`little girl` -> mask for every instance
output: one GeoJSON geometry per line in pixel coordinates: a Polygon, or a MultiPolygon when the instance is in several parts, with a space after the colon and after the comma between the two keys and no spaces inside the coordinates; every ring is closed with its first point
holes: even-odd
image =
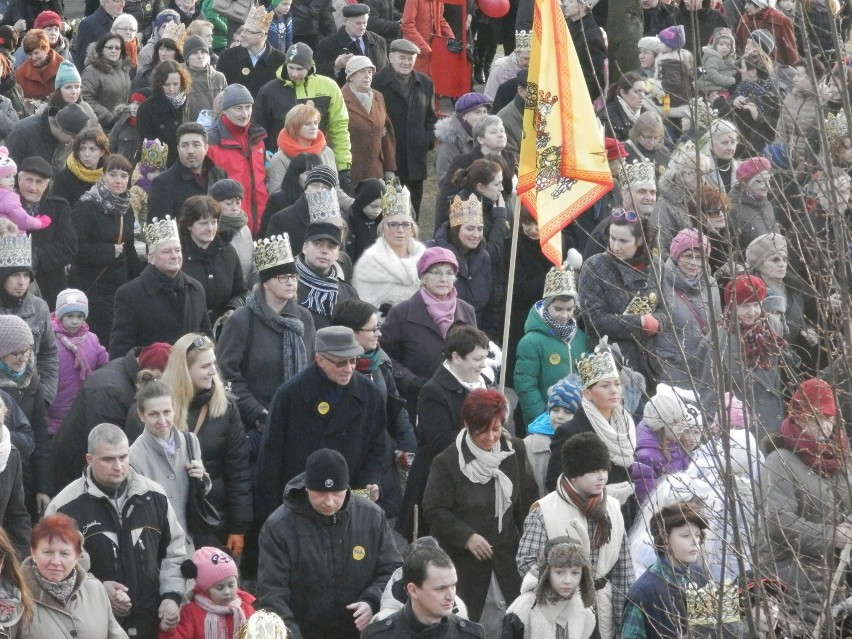
{"type": "Polygon", "coordinates": [[[109,359],[108,353],[95,334],[89,331],[86,320],[89,310],[88,298],[81,290],[67,289],[59,293],[55,311],[50,318],[56,338],[59,368],[58,379],[60,380],[55,400],[47,410],[49,435],[53,436],[58,430],[78,392],[80,387],[90,374],[107,363],[109,359]]]}
{"type": "Polygon", "coordinates": [[[191,560],[185,560],[181,566],[181,573],[188,579],[195,579],[195,587],[187,597],[191,600],[182,607],[178,625],[170,631],[159,630],[159,639],[232,639],[256,610],[251,605],[255,597],[237,587],[238,570],[233,558],[219,548],[204,546],[195,551],[191,560]]]}
{"type": "Polygon", "coordinates": [[[20,197],[14,190],[15,180],[18,170],[14,161],[9,157],[8,150],[5,146],[0,146],[0,218],[8,220],[17,225],[19,235],[25,235],[27,231],[39,230],[48,227],[52,221],[49,216],[45,215],[30,216],[21,204],[20,197]]]}
{"type": "Polygon", "coordinates": [[[702,47],[702,59],[704,74],[699,78],[698,85],[699,92],[708,97],[710,103],[720,95],[728,99],[730,95],[730,89],[736,84],[738,71],[735,50],[735,39],[731,30],[721,26],[715,30],[711,39],[711,45],[702,47]]]}
{"type": "Polygon", "coordinates": [[[541,554],[536,568],[531,570],[523,580],[520,596],[511,604],[504,619],[502,639],[555,639],[560,636],[569,639],[589,639],[595,630],[596,620],[592,607],[595,601],[595,590],[588,559],[582,547],[572,542],[568,536],[562,536],[549,540],[541,554]]]}

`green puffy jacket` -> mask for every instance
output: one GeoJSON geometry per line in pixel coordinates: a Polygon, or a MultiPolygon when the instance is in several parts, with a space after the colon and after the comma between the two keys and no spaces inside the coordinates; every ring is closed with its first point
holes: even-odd
{"type": "Polygon", "coordinates": [[[202,13],[206,20],[213,24],[214,28],[213,45],[213,50],[218,50],[226,48],[229,42],[227,32],[228,30],[227,19],[213,9],[213,0],[203,0],[202,5],[202,13]]]}
{"type": "Polygon", "coordinates": [[[518,344],[514,377],[514,389],[518,395],[525,423],[529,424],[547,410],[547,388],[571,373],[579,374],[576,364],[580,357],[587,352],[587,340],[583,331],[578,329],[569,346],[547,325],[534,306],[529,312],[525,325],[525,335],[518,344]]]}

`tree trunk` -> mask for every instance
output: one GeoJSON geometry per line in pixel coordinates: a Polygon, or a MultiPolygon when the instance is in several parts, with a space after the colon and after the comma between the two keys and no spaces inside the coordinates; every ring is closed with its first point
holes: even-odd
{"type": "Polygon", "coordinates": [[[609,7],[607,23],[608,27],[607,33],[609,52],[609,67],[610,84],[614,84],[624,73],[638,68],[637,44],[643,33],[643,16],[640,4],[635,0],[609,0],[609,7]]]}

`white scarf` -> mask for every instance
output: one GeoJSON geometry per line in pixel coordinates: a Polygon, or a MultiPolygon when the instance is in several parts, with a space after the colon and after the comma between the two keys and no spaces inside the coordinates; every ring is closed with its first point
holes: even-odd
{"type": "Polygon", "coordinates": [[[443,366],[466,390],[471,391],[479,389],[486,389],[485,381],[480,374],[476,382],[467,382],[463,380],[455,373],[447,360],[444,359],[443,366]]]}
{"type": "Polygon", "coordinates": [[[5,470],[11,450],[11,439],[9,430],[4,424],[0,424],[0,437],[3,437],[0,440],[0,472],[5,470]]]}
{"type": "Polygon", "coordinates": [[[633,462],[636,445],[636,432],[633,420],[629,413],[621,406],[613,410],[610,420],[605,419],[591,400],[584,397],[582,401],[582,405],[594,431],[607,447],[610,459],[613,464],[629,469],[633,462]]]}
{"type": "Polygon", "coordinates": [[[503,460],[515,453],[510,440],[506,439],[508,451],[500,451],[500,440],[495,445],[491,451],[486,451],[475,445],[469,436],[467,429],[463,428],[458,434],[456,441],[456,445],[460,470],[465,477],[473,483],[486,484],[493,479],[495,480],[495,516],[498,521],[498,533],[502,532],[502,519],[511,504],[511,496],[513,488],[512,481],[499,467],[503,460]],[[472,461],[466,462],[463,454],[462,441],[466,442],[467,446],[475,457],[472,461]]]}
{"type": "Polygon", "coordinates": [[[633,110],[626,102],[626,101],[618,95],[617,99],[622,108],[632,123],[635,123],[641,113],[641,107],[637,110],[633,110]]]}

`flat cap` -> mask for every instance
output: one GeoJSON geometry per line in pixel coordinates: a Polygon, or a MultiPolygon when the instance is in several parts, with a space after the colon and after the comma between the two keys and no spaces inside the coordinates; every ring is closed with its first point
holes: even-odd
{"type": "Polygon", "coordinates": [[[391,43],[389,52],[399,52],[411,54],[420,54],[420,49],[415,44],[405,39],[396,39],[391,43]]]}
{"type": "Polygon", "coordinates": [[[356,17],[370,14],[370,8],[367,4],[356,3],[354,4],[350,4],[344,5],[341,11],[343,18],[356,17]]]}
{"type": "Polygon", "coordinates": [[[22,161],[19,167],[19,172],[29,172],[50,179],[54,177],[54,170],[50,163],[49,163],[40,156],[29,156],[22,161]]]}

